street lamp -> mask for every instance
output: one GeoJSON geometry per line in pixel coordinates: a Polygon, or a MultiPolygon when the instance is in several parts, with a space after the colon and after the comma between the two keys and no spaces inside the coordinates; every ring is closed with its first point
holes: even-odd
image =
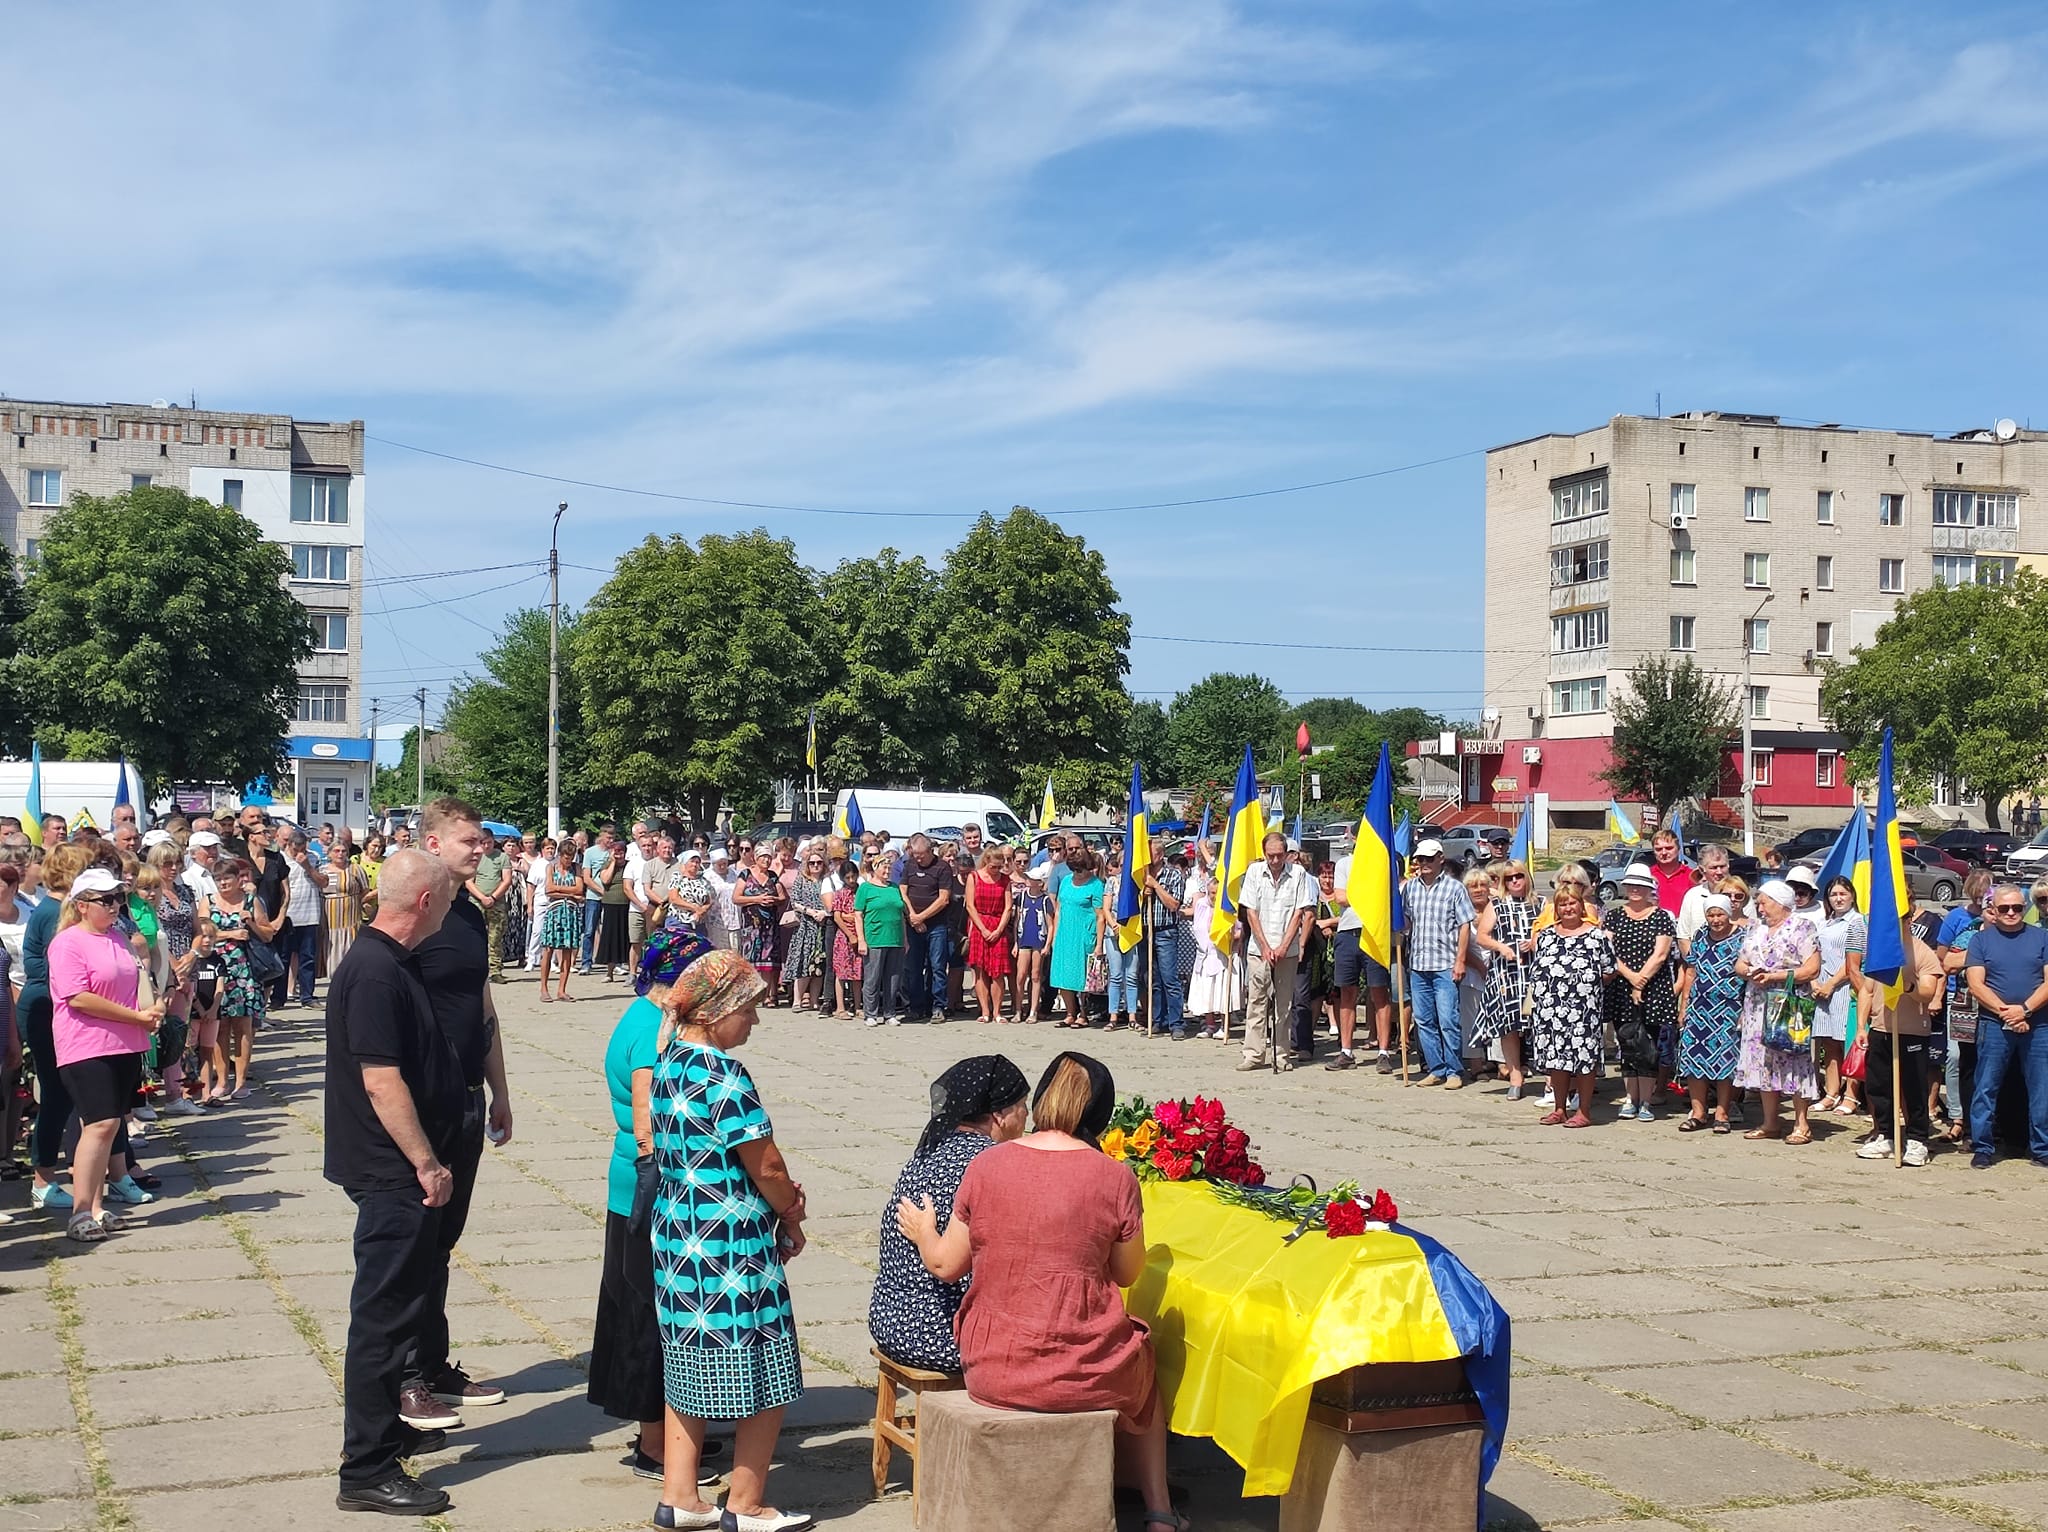
{"type": "Polygon", "coordinates": [[[1742,637],[1744,657],[1744,682],[1741,700],[1742,744],[1741,774],[1743,811],[1744,852],[1747,857],[1755,855],[1754,812],[1754,785],[1752,763],[1752,732],[1753,710],[1752,686],[1753,624],[1757,616],[1774,598],[1774,592],[1765,595],[1745,621],[1742,637]]]}
{"type": "Polygon", "coordinates": [[[560,521],[568,508],[568,502],[561,502],[553,519],[549,564],[550,590],[549,677],[547,735],[547,769],[548,835],[558,840],[562,831],[559,798],[559,574],[558,542],[560,521]]]}

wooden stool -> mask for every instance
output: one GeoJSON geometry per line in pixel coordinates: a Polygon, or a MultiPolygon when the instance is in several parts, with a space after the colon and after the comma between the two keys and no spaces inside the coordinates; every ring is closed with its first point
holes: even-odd
{"type": "Polygon", "coordinates": [[[974,1527],[984,1532],[1115,1532],[1113,1489],[1115,1412],[1109,1410],[1052,1415],[982,1406],[962,1391],[937,1393],[924,1400],[918,1425],[920,1494],[940,1532],[974,1527]]]}
{"type": "Polygon", "coordinates": [[[914,1525],[917,1517],[918,1402],[923,1393],[959,1390],[965,1386],[961,1374],[932,1371],[899,1363],[870,1348],[879,1365],[872,1463],[874,1494],[878,1498],[884,1493],[892,1446],[900,1449],[911,1459],[911,1482],[914,1525]],[[899,1390],[910,1396],[907,1412],[899,1402],[899,1390]]]}

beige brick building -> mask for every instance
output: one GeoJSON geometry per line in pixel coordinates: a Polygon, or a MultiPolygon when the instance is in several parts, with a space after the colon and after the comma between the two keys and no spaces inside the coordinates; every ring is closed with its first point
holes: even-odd
{"type": "Polygon", "coordinates": [[[366,496],[363,422],[309,422],[283,415],[209,411],[156,405],[50,403],[0,399],[0,533],[19,561],[33,563],[45,521],[76,494],[111,495],[145,483],[171,486],[239,510],[292,557],[290,587],[314,620],[317,650],[301,667],[300,698],[288,742],[300,822],[367,825],[371,746],[361,727],[362,581],[366,496]]]}
{"type": "Polygon", "coordinates": [[[2048,555],[2048,435],[2004,422],[1951,435],[1787,425],[1775,417],[1706,412],[1663,418],[1620,416],[1583,434],[1543,436],[1493,449],[1486,458],[1486,646],[1484,706],[1505,747],[1499,778],[1545,776],[1554,806],[1604,804],[1607,791],[1594,780],[1611,733],[1610,692],[1644,654],[1685,654],[1740,688],[1747,650],[1758,801],[1787,817],[1847,803],[1837,752],[1818,709],[1821,663],[1869,641],[1901,597],[1934,584],[2001,580],[2048,555]]]}

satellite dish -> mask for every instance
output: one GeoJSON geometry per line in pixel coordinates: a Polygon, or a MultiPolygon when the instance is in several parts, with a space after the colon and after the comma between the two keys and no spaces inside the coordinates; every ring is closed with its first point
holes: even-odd
{"type": "Polygon", "coordinates": [[[2001,418],[1994,425],[1994,435],[1999,442],[2010,442],[2014,440],[2019,432],[2016,422],[2010,418],[2001,418]]]}
{"type": "Polygon", "coordinates": [[[168,403],[166,399],[159,398],[152,401],[152,407],[158,409],[163,409],[168,407],[168,403]]]}

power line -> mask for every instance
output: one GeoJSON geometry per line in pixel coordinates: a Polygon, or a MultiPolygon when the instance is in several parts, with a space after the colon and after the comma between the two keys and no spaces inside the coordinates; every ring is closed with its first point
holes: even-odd
{"type": "MultiPolygon", "coordinates": [[[[454,603],[468,600],[530,583],[541,576],[537,574],[528,574],[518,579],[501,584],[457,595],[444,596],[432,601],[394,608],[383,608],[383,615],[390,616],[410,611],[447,607],[454,603]]],[[[480,627],[484,626],[461,612],[452,613],[480,627]]],[[[484,631],[489,632],[494,630],[484,627],[484,631]]]]}
{"type": "Polygon", "coordinates": [[[420,582],[519,568],[537,567],[546,561],[540,560],[527,560],[492,566],[480,566],[466,569],[437,571],[369,577],[360,582],[363,586],[384,585],[420,582]]]}

